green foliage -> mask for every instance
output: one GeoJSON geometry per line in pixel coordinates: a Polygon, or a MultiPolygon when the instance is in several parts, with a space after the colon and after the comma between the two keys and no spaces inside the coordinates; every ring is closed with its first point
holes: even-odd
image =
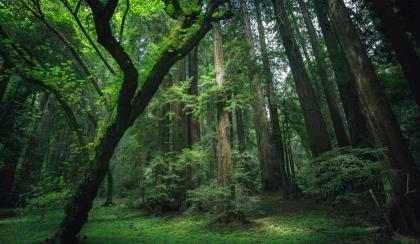
{"type": "Polygon", "coordinates": [[[241,223],[248,223],[247,217],[256,210],[251,207],[255,204],[255,199],[251,198],[240,185],[232,185],[229,187],[222,187],[213,182],[207,185],[204,185],[194,190],[188,191],[187,205],[190,206],[188,211],[191,213],[206,213],[210,215],[212,219],[212,222],[226,224],[230,224],[238,222],[241,223]]]}
{"type": "Polygon", "coordinates": [[[189,182],[185,179],[185,177],[189,169],[195,168],[197,173],[189,180],[193,182],[197,182],[205,180],[207,169],[208,159],[208,155],[206,151],[200,148],[193,149],[185,149],[178,155],[156,155],[143,170],[143,175],[139,180],[138,186],[134,195],[135,200],[140,200],[140,206],[150,213],[157,214],[170,210],[178,209],[181,207],[185,197],[186,191],[190,186],[188,186],[189,182]]]}
{"type": "Polygon", "coordinates": [[[354,149],[344,148],[331,151],[324,154],[304,167],[300,180],[301,186],[305,193],[309,194],[317,198],[337,202],[352,202],[365,201],[368,194],[368,189],[381,190],[381,181],[380,173],[381,165],[379,159],[381,156],[381,151],[370,149],[354,149]]]}
{"type": "Polygon", "coordinates": [[[70,197],[71,193],[71,189],[66,182],[63,176],[56,178],[52,177],[48,177],[43,179],[39,182],[33,186],[29,194],[25,196],[27,204],[29,208],[40,208],[44,209],[57,208],[63,207],[64,202],[70,197]]]}

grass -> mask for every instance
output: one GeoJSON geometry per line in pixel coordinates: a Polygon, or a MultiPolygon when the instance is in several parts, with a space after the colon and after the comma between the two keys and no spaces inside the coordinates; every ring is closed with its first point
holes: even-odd
{"type": "MultiPolygon", "coordinates": [[[[122,204],[116,206],[104,208],[98,202],[90,214],[89,221],[85,226],[81,234],[85,238],[83,243],[233,243],[369,243],[378,231],[378,227],[368,223],[355,222],[346,216],[331,212],[327,209],[315,204],[303,201],[281,200],[271,196],[260,196],[260,204],[256,208],[255,215],[251,217],[251,225],[225,227],[209,225],[210,220],[207,216],[176,215],[160,217],[145,217],[136,211],[128,209],[122,204]]],[[[60,211],[49,211],[41,221],[39,212],[29,211],[20,216],[0,219],[0,243],[41,243],[46,237],[50,237],[56,229],[63,215],[60,211]]]]}

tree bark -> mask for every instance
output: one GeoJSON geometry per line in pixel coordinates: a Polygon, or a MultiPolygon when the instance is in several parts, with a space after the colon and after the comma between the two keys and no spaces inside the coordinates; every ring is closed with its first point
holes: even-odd
{"type": "Polygon", "coordinates": [[[245,130],[243,118],[243,112],[241,108],[236,108],[235,111],[236,128],[237,138],[238,143],[237,148],[240,154],[244,153],[245,149],[246,149],[246,145],[245,130]]]}
{"type": "MultiPolygon", "coordinates": [[[[262,183],[263,190],[270,191],[275,190],[281,185],[280,172],[280,168],[278,161],[274,161],[273,146],[271,143],[271,136],[268,123],[267,114],[265,109],[263,92],[260,83],[259,73],[256,70],[251,73],[251,84],[255,94],[255,98],[253,104],[254,115],[259,153],[261,173],[262,183]]],[[[254,42],[247,8],[244,0],[241,0],[243,23],[245,38],[248,45],[250,59],[256,64],[256,52],[254,46],[254,42]]]]}
{"type": "MultiPolygon", "coordinates": [[[[262,60],[264,77],[265,77],[266,88],[266,92],[268,100],[268,105],[270,117],[271,125],[271,130],[272,142],[275,148],[274,152],[275,152],[273,159],[274,163],[278,163],[280,168],[279,171],[282,186],[282,190],[286,193],[289,189],[289,179],[286,173],[287,169],[284,159],[284,149],[283,144],[284,142],[279,120],[278,107],[276,100],[275,90],[268,54],[265,37],[265,33],[261,13],[260,3],[258,0],[254,0],[254,4],[256,9],[257,24],[258,28],[259,42],[262,60]]],[[[247,11],[247,9],[244,1],[241,1],[242,5],[243,11],[247,11]]]]}
{"type": "Polygon", "coordinates": [[[372,146],[371,137],[368,127],[368,122],[365,115],[363,114],[361,105],[355,88],[354,81],[341,47],[338,41],[335,33],[328,18],[328,7],[325,0],[314,0],[315,6],[315,10],[322,33],[323,34],[329,57],[331,61],[339,91],[348,126],[352,147],[368,147],[372,146]]]}
{"type": "Polygon", "coordinates": [[[320,41],[313,24],[311,18],[310,14],[307,8],[306,3],[302,0],[298,0],[298,1],[309,36],[309,40],[311,44],[315,58],[316,66],[318,74],[320,79],[327,103],[330,114],[331,119],[337,141],[339,147],[345,147],[350,145],[346,132],[342,117],[341,116],[339,107],[340,103],[336,93],[335,87],[333,83],[328,75],[328,67],[326,61],[326,57],[325,53],[322,49],[320,41]]]}
{"type": "Polygon", "coordinates": [[[316,97],[309,78],[308,74],[304,68],[304,64],[299,50],[292,33],[290,32],[288,17],[284,7],[284,3],[283,0],[272,0],[278,29],[282,39],[293,75],[296,88],[302,109],[307,130],[312,152],[314,156],[318,156],[323,153],[331,149],[328,133],[321,112],[319,105],[316,101],[316,97]]]}
{"type": "MultiPolygon", "coordinates": [[[[188,130],[187,117],[184,110],[185,105],[181,101],[181,97],[178,97],[178,101],[175,101],[172,105],[172,109],[174,114],[173,123],[173,129],[172,138],[173,142],[174,152],[179,153],[188,146],[188,130]]],[[[186,69],[185,60],[183,59],[177,62],[177,73],[175,77],[174,84],[176,85],[180,85],[182,81],[186,81],[186,69]]]]}
{"type": "MultiPolygon", "coordinates": [[[[231,148],[231,122],[229,118],[229,112],[224,109],[225,104],[224,104],[227,100],[227,95],[225,94],[222,100],[218,105],[218,126],[217,133],[218,131],[217,150],[218,174],[218,184],[222,186],[229,186],[229,178],[231,173],[232,167],[232,163],[231,159],[232,155],[231,148]]],[[[220,28],[219,23],[213,23],[213,36],[214,54],[214,58],[216,74],[216,81],[219,87],[223,87],[225,85],[224,72],[223,42],[220,28]]]]}
{"type": "Polygon", "coordinates": [[[388,40],[395,51],[396,56],[402,68],[404,75],[407,80],[418,107],[420,107],[420,60],[414,47],[411,41],[409,40],[397,15],[393,9],[394,6],[390,0],[373,0],[376,11],[380,18],[382,25],[381,29],[383,33],[388,40]]]}
{"type": "Polygon", "coordinates": [[[410,176],[412,187],[411,189],[419,189],[419,173],[413,159],[403,138],[397,121],[385,96],[383,89],[371,63],[362,44],[345,6],[343,0],[328,0],[328,11],[333,25],[343,49],[345,56],[354,77],[357,92],[367,112],[368,117],[382,146],[386,147],[386,152],[392,168],[399,171],[399,173],[406,174],[410,176]]]}
{"type": "MultiPolygon", "coordinates": [[[[197,96],[198,94],[198,81],[199,77],[198,68],[198,48],[196,47],[190,52],[188,56],[189,60],[189,75],[191,78],[191,84],[189,90],[189,95],[193,96],[197,96]]],[[[200,140],[200,125],[197,119],[192,113],[190,110],[188,116],[187,114],[188,122],[188,145],[191,149],[192,148],[194,144],[198,143],[200,140]]]]}

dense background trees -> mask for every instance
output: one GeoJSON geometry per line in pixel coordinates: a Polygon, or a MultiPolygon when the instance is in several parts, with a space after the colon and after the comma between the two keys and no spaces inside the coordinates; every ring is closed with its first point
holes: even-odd
{"type": "Polygon", "coordinates": [[[418,18],[411,10],[420,8],[414,1],[273,0],[197,1],[94,0],[78,1],[0,0],[0,53],[0,208],[54,208],[66,202],[65,218],[50,242],[75,243],[96,197],[107,197],[103,206],[111,206],[123,198],[131,208],[142,208],[146,214],[160,215],[172,211],[211,212],[218,223],[247,222],[253,197],[262,192],[276,192],[284,198],[307,196],[346,205],[358,205],[367,201],[383,204],[386,223],[390,229],[405,235],[417,235],[420,222],[418,202],[420,185],[419,160],[419,45],[418,30],[412,25],[418,18]]]}

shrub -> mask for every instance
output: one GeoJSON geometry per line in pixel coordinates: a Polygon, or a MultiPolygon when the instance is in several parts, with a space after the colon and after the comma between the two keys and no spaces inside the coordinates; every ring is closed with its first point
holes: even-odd
{"type": "Polygon", "coordinates": [[[379,159],[382,153],[380,150],[366,149],[354,149],[344,148],[331,151],[324,154],[305,166],[299,181],[304,192],[313,196],[319,199],[327,200],[335,202],[358,202],[363,201],[367,197],[369,189],[380,190],[382,186],[380,174],[380,163],[379,159]]]}
{"type": "Polygon", "coordinates": [[[189,181],[196,181],[198,185],[199,180],[205,180],[206,174],[205,174],[208,161],[208,156],[206,151],[199,148],[193,149],[184,149],[178,156],[170,155],[158,155],[153,159],[149,163],[143,170],[143,177],[139,180],[139,185],[135,191],[134,196],[136,200],[140,198],[141,202],[140,207],[146,210],[147,213],[156,215],[166,211],[177,210],[181,208],[186,197],[186,192],[191,186],[189,181]],[[186,180],[186,175],[190,167],[196,168],[195,173],[192,179],[186,180]]]}

